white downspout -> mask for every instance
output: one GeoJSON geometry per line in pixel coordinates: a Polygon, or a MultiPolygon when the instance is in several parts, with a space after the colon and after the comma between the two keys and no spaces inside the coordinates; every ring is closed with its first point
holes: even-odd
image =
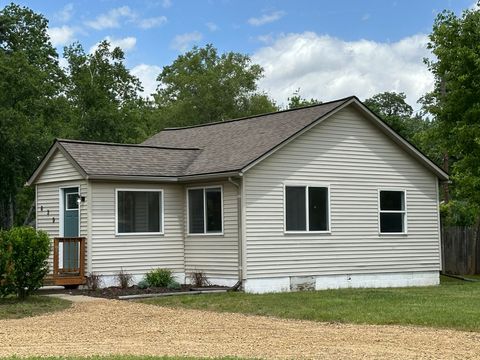
{"type": "Polygon", "coordinates": [[[243,278],[243,245],[242,240],[243,236],[242,231],[242,203],[241,188],[240,184],[236,182],[230,177],[227,180],[237,188],[237,212],[238,244],[238,277],[239,283],[243,278]]]}

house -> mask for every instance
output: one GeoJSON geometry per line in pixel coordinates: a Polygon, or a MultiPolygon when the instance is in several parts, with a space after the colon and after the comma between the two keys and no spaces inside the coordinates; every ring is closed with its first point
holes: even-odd
{"type": "Polygon", "coordinates": [[[56,241],[52,260],[56,284],[74,284],[78,272],[102,274],[105,285],[114,284],[114,275],[121,269],[134,275],[137,282],[145,272],[158,267],[172,269],[180,282],[186,281],[190,272],[204,272],[213,284],[234,285],[240,279],[246,292],[264,292],[351,287],[377,287],[434,285],[439,283],[440,258],[439,181],[448,181],[448,175],[411,144],[397,134],[354,96],[318,105],[209,124],[164,130],[139,145],[130,145],[57,139],[27,183],[36,187],[37,228],[48,232],[56,241]]]}

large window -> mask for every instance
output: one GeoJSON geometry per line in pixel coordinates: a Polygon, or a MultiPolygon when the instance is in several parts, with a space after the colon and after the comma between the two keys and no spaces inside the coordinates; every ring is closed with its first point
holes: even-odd
{"type": "Polygon", "coordinates": [[[222,233],[223,229],[222,208],[222,187],[207,187],[205,188],[196,188],[188,189],[188,234],[222,233]]]}
{"type": "Polygon", "coordinates": [[[380,233],[406,233],[406,210],[405,193],[404,191],[384,190],[379,190],[379,211],[380,233]]]}
{"type": "Polygon", "coordinates": [[[162,214],[163,210],[162,205],[162,191],[158,190],[117,190],[117,233],[121,234],[140,233],[163,233],[162,214]]]}
{"type": "Polygon", "coordinates": [[[329,191],[328,187],[310,186],[285,186],[285,230],[288,232],[307,231],[314,232],[329,231],[329,191]]]}

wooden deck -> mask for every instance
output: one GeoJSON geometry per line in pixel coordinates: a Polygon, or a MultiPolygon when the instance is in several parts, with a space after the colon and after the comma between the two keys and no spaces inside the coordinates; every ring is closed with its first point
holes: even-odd
{"type": "Polygon", "coordinates": [[[45,278],[44,283],[46,285],[72,286],[85,284],[86,280],[85,273],[85,249],[86,237],[54,237],[53,260],[53,273],[45,278]]]}

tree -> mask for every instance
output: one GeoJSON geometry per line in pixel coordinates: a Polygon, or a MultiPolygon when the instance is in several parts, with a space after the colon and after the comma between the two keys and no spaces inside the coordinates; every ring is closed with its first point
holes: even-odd
{"type": "Polygon", "coordinates": [[[92,54],[86,54],[82,46],[78,42],[64,49],[64,56],[68,62],[69,80],[67,90],[67,94],[73,110],[73,120],[76,131],[72,136],[78,139],[117,142],[136,142],[144,139],[147,135],[145,131],[146,126],[143,120],[142,113],[145,109],[146,103],[138,94],[142,89],[139,79],[132,75],[124,65],[124,52],[118,47],[112,49],[107,41],[102,41],[92,54]]]}
{"type": "Polygon", "coordinates": [[[56,109],[62,92],[65,76],[58,64],[58,56],[50,41],[47,32],[48,21],[41,15],[35,13],[26,7],[11,4],[0,10],[0,141],[2,148],[0,155],[0,167],[2,171],[0,178],[0,228],[13,226],[18,195],[22,193],[23,184],[47,149],[55,133],[62,132],[62,118],[56,109]]]}
{"type": "Polygon", "coordinates": [[[406,96],[404,93],[388,92],[384,92],[375,95],[365,100],[364,104],[377,114],[389,125],[397,132],[411,142],[415,143],[415,136],[426,129],[429,124],[419,116],[415,116],[413,113],[413,109],[406,101],[406,96]]]}
{"type": "Polygon", "coordinates": [[[423,103],[426,110],[433,115],[437,126],[437,135],[450,161],[451,178],[453,182],[453,196],[458,200],[465,201],[472,208],[480,209],[480,79],[480,9],[465,10],[459,17],[450,11],[442,11],[435,20],[428,47],[432,52],[434,57],[426,62],[435,79],[434,90],[423,98],[423,103]]]}
{"type": "Polygon", "coordinates": [[[266,95],[257,92],[257,82],[262,76],[263,70],[259,65],[253,64],[247,55],[231,52],[219,55],[216,49],[211,44],[203,48],[195,47],[190,51],[180,56],[170,65],[164,67],[157,80],[161,83],[154,96],[162,123],[158,127],[199,124],[261,113],[269,112],[277,110],[276,106],[266,95]]]}
{"type": "Polygon", "coordinates": [[[321,104],[322,102],[316,99],[312,98],[309,100],[305,98],[303,98],[300,94],[300,89],[298,89],[293,93],[292,97],[288,98],[288,103],[287,108],[290,109],[300,108],[301,107],[314,105],[321,104]]]}

